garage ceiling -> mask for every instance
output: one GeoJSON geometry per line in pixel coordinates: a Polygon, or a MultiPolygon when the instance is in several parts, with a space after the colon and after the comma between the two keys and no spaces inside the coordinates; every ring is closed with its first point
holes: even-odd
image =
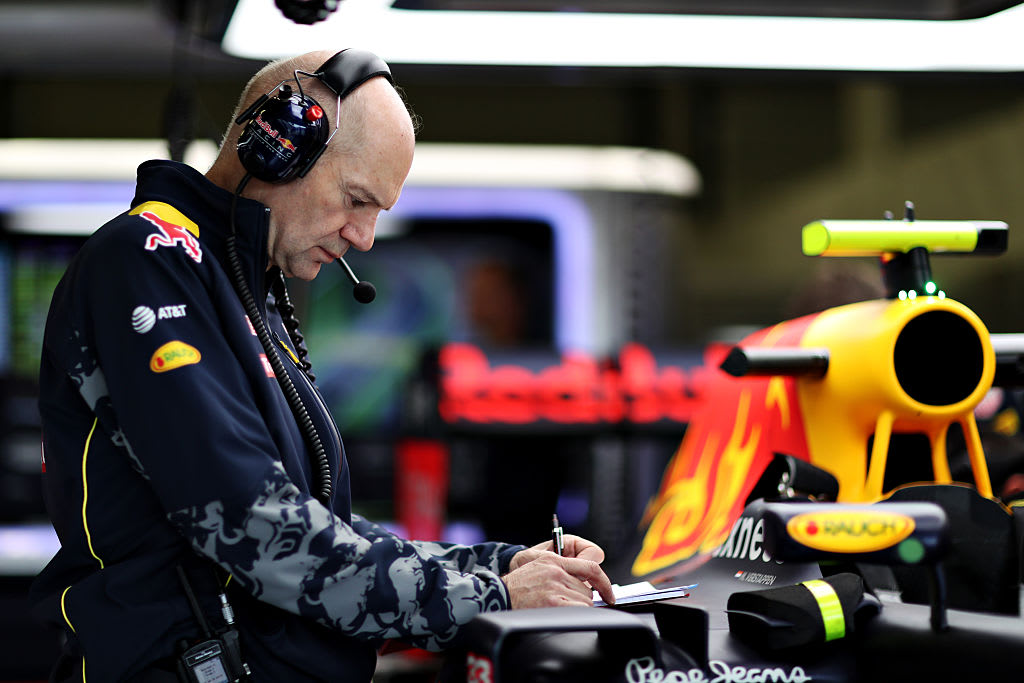
{"type": "MultiPolygon", "coordinates": [[[[165,77],[173,70],[175,46],[190,57],[201,60],[205,74],[238,74],[251,72],[250,61],[226,56],[219,50],[219,41],[235,4],[234,0],[82,0],[78,1],[0,0],[0,78],[30,78],[32,74],[73,76],[102,74],[165,77]]],[[[1019,3],[1005,0],[746,0],[394,0],[392,7],[427,12],[434,10],[568,11],[775,15],[784,16],[833,16],[947,20],[971,18],[988,15],[1019,3]]]]}

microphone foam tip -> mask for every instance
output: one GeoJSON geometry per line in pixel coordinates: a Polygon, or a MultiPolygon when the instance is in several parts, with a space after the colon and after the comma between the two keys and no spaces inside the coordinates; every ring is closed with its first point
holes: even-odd
{"type": "Polygon", "coordinates": [[[356,300],[364,304],[372,302],[375,298],[376,294],[376,289],[372,283],[365,281],[361,281],[353,287],[353,295],[356,300]]]}

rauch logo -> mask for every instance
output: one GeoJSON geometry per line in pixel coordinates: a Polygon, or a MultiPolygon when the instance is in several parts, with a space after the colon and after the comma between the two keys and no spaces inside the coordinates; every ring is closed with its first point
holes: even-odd
{"type": "Polygon", "coordinates": [[[914,519],[905,515],[876,511],[862,511],[837,510],[799,514],[789,520],[786,526],[787,531],[792,538],[805,546],[830,552],[849,553],[871,552],[891,547],[908,537],[915,528],[914,519]]]}

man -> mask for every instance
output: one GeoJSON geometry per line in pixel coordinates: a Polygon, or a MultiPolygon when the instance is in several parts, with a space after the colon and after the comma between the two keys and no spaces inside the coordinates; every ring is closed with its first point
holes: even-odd
{"type": "Polygon", "coordinates": [[[32,587],[37,612],[63,630],[68,640],[53,680],[220,680],[220,670],[241,670],[242,658],[256,681],[369,681],[378,648],[387,639],[438,650],[456,643],[467,621],[483,611],[550,605],[590,605],[592,585],[607,602],[613,599],[597,545],[567,535],[564,558],[550,552],[551,542],[527,548],[499,543],[461,546],[405,541],[351,512],[347,463],[338,431],[314,387],[282,276],[310,279],[349,249],[369,250],[378,213],[396,204],[413,159],[414,126],[383,62],[366,52],[313,53],[267,66],[248,84],[219,156],[205,177],[184,165],[157,160],[141,165],[133,207],[104,226],[83,246],[54,294],[46,330],[40,378],[47,505],[63,546],[32,587]]]}

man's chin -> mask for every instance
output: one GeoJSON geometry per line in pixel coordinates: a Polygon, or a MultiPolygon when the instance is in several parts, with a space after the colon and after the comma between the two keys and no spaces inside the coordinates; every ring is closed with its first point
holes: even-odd
{"type": "Polygon", "coordinates": [[[314,261],[310,266],[301,273],[298,273],[294,276],[306,281],[311,281],[316,278],[320,271],[323,264],[314,261]]]}
{"type": "Polygon", "coordinates": [[[320,271],[322,264],[318,262],[312,262],[308,264],[303,264],[302,268],[293,271],[283,268],[281,269],[286,278],[297,278],[306,281],[311,281],[316,278],[320,271]]]}

